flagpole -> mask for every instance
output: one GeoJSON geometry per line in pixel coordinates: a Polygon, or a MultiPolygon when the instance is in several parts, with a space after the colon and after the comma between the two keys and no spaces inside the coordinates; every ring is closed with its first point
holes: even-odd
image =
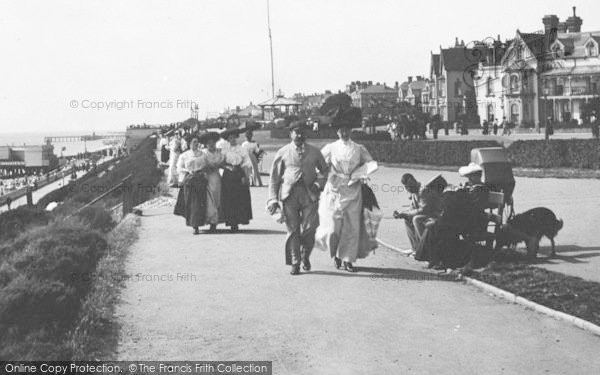
{"type": "Polygon", "coordinates": [[[273,55],[272,38],[270,24],[270,13],[269,0],[267,0],[267,8],[268,24],[268,28],[270,47],[271,68],[271,78],[272,94],[272,98],[275,98],[274,87],[274,74],[273,59],[273,55]]]}

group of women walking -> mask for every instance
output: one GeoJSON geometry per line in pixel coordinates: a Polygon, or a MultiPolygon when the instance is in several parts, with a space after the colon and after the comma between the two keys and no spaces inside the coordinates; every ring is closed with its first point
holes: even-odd
{"type": "MultiPolygon", "coordinates": [[[[377,204],[372,192],[366,200],[364,178],[377,167],[366,148],[350,140],[352,123],[341,118],[334,122],[339,139],[320,150],[315,147],[305,143],[304,126],[290,125],[292,142],[277,152],[271,172],[268,209],[274,212],[274,203],[280,202],[288,232],[285,249],[291,256],[292,274],[298,274],[301,260],[306,271],[310,270],[309,256],[313,246],[328,252],[337,268],[344,268],[351,273],[355,271],[353,264],[356,260],[367,256],[377,245],[373,233],[368,233],[365,223],[367,209],[372,210],[377,204]]],[[[250,185],[262,185],[257,169],[257,147],[252,140],[252,128],[230,129],[220,133],[212,132],[188,136],[187,142],[189,149],[180,155],[177,162],[177,178],[181,183],[174,214],[185,217],[187,225],[194,229],[194,234],[198,234],[201,226],[209,225],[208,233],[216,231],[217,225],[224,222],[234,232],[238,231],[241,224],[248,224],[252,217],[250,185]],[[246,133],[246,142],[238,145],[238,138],[241,133],[246,133]]]]}
{"type": "Polygon", "coordinates": [[[215,232],[218,224],[223,223],[230,228],[232,232],[237,232],[240,225],[248,225],[252,217],[251,200],[250,196],[248,167],[253,167],[248,151],[237,143],[240,133],[251,132],[251,129],[243,128],[227,130],[220,133],[212,132],[188,135],[187,143],[190,148],[178,157],[177,166],[178,179],[180,188],[174,213],[186,219],[186,225],[194,229],[194,234],[200,234],[199,227],[209,225],[209,232],[215,232]],[[221,148],[217,148],[217,141],[221,138],[221,148]]]}

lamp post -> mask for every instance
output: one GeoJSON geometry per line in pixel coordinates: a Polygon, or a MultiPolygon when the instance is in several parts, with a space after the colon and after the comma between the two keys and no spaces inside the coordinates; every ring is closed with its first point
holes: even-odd
{"type": "Polygon", "coordinates": [[[547,114],[547,107],[548,101],[547,103],[547,98],[549,91],[548,87],[544,87],[544,93],[545,123],[545,140],[549,140],[550,135],[553,133],[553,129],[550,128],[552,125],[549,120],[549,116],[547,114]]]}

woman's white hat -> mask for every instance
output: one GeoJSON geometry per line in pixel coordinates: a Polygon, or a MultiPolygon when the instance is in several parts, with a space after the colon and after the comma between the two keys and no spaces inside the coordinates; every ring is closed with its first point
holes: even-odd
{"type": "Polygon", "coordinates": [[[473,162],[470,162],[468,166],[464,166],[459,168],[458,173],[462,176],[464,177],[474,173],[481,172],[482,172],[482,168],[477,164],[473,162]]]}

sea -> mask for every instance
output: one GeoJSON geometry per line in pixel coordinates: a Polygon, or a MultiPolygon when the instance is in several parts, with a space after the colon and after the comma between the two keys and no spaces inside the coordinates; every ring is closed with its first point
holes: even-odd
{"type": "MultiPolygon", "coordinates": [[[[42,133],[21,133],[17,132],[11,133],[0,133],[0,146],[21,146],[25,145],[29,146],[44,145],[44,137],[71,136],[77,136],[90,135],[92,134],[80,131],[76,132],[70,131],[51,131],[42,133]]],[[[104,140],[96,140],[94,141],[53,142],[54,150],[54,154],[58,156],[67,156],[75,155],[86,151],[91,152],[111,147],[111,145],[107,145],[104,140]]],[[[98,133],[95,135],[110,135],[110,133],[98,133]]]]}

